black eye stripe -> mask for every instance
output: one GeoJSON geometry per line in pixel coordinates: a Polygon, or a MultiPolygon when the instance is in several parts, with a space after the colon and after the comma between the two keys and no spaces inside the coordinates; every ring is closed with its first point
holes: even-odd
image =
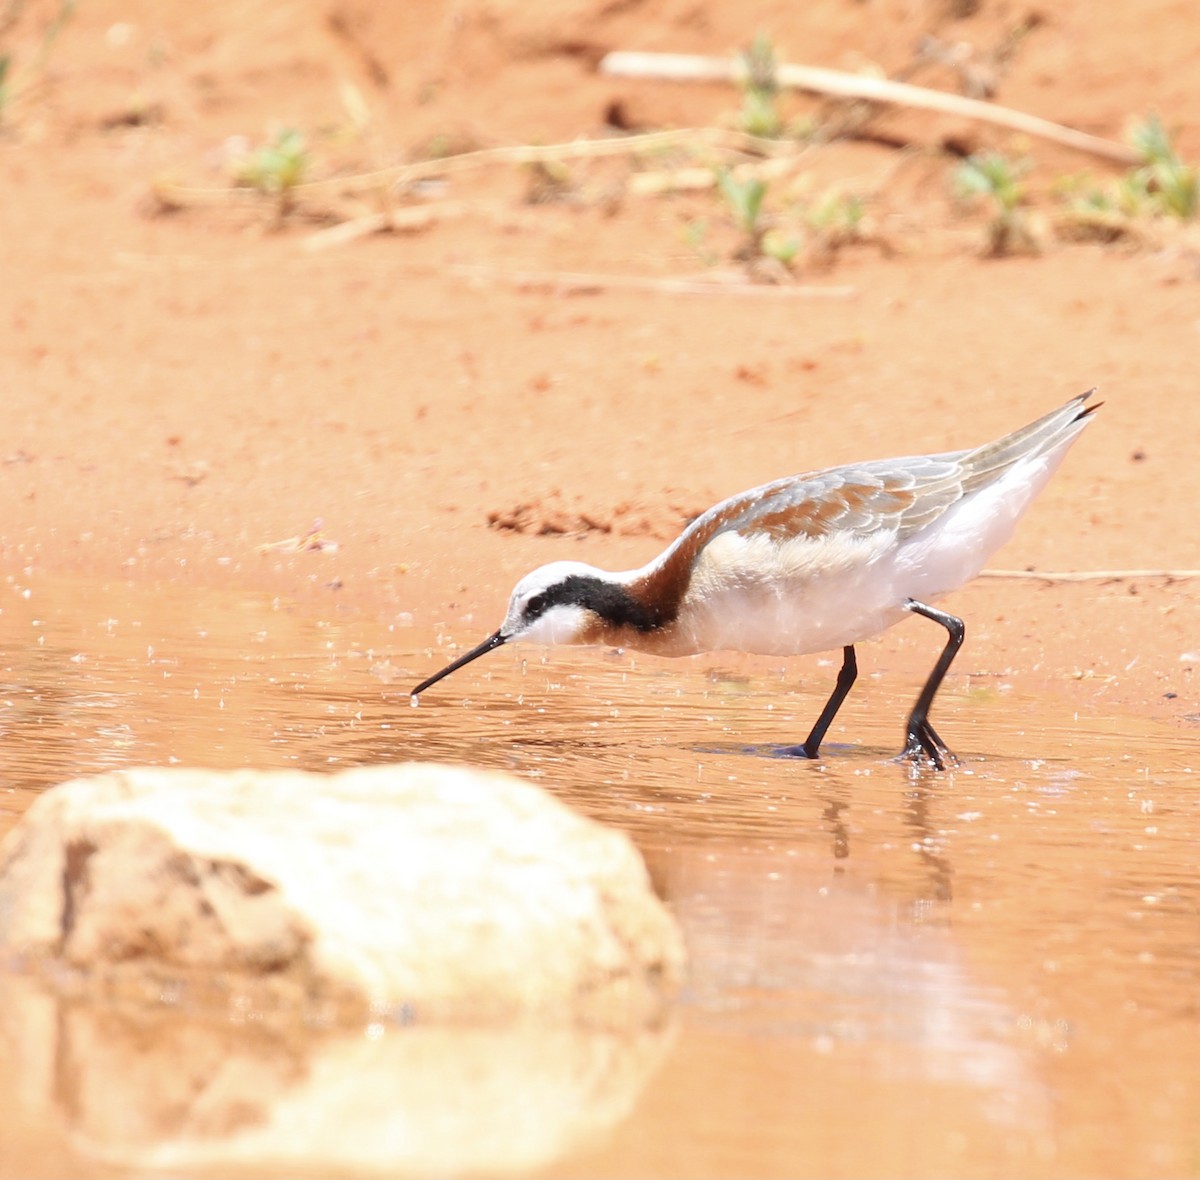
{"type": "Polygon", "coordinates": [[[670,620],[668,616],[650,608],[632,596],[625,587],[587,575],[571,575],[534,595],[524,604],[523,617],[525,622],[532,623],[552,607],[559,605],[574,605],[590,611],[614,626],[627,626],[641,632],[654,631],[670,620]]]}

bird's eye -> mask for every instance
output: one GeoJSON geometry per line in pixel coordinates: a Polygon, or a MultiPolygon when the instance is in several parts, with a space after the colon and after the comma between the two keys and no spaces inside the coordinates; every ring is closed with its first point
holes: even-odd
{"type": "Polygon", "coordinates": [[[546,608],[546,599],[544,594],[538,594],[530,598],[526,604],[525,611],[526,618],[534,618],[540,616],[546,608]]]}

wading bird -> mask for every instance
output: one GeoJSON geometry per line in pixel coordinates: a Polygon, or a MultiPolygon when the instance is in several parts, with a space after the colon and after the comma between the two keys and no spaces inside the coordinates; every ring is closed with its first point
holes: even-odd
{"type": "Polygon", "coordinates": [[[669,657],[724,649],[772,655],[795,655],[843,648],[843,662],[832,693],[804,742],[783,752],[816,759],[822,739],[858,675],[854,644],[877,635],[913,612],[945,627],[949,638],[907,718],[905,756],[930,759],[939,770],[955,758],[927,719],[932,702],[965,636],[963,621],[930,605],[975,577],[991,554],[1008,540],[1019,518],[1046,483],[1097,407],[1084,405],[1094,389],[1009,435],[971,450],[852,464],[776,480],[722,501],[695,519],[661,555],[639,569],[614,574],[579,562],[557,561],[530,572],[515,587],[503,623],[493,635],[411,690],[414,699],[450,673],[510,641],[618,646],[669,657]]]}

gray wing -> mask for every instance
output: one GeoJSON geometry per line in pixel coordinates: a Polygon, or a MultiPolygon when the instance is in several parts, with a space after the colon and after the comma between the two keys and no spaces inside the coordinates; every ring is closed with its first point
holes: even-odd
{"type": "Polygon", "coordinates": [[[884,529],[903,538],[931,523],[964,495],[966,471],[963,461],[968,451],[941,455],[914,457],[845,466],[781,480],[758,489],[747,498],[717,506],[716,512],[725,507],[724,520],[710,533],[761,531],[779,540],[807,537],[815,540],[831,533],[848,531],[865,537],[884,529]]]}
{"type": "Polygon", "coordinates": [[[1092,390],[1038,420],[993,442],[974,449],[848,465],[779,480],[719,505],[708,513],[708,539],[720,532],[757,530],[782,540],[804,536],[815,539],[833,532],[848,531],[865,537],[884,529],[903,539],[932,523],[963,497],[998,480],[1016,464],[1068,443],[1080,432],[1096,406],[1083,407],[1092,390]]]}

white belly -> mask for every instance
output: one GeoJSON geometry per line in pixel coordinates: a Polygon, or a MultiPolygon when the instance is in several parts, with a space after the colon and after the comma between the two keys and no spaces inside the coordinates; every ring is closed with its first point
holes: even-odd
{"type": "Polygon", "coordinates": [[[676,626],[671,655],[713,650],[735,650],[765,654],[786,655],[828,650],[876,635],[902,617],[904,596],[895,592],[894,556],[887,551],[894,542],[890,533],[854,543],[795,541],[778,544],[765,537],[749,538],[726,533],[711,545],[704,566],[686,598],[676,626]]]}

